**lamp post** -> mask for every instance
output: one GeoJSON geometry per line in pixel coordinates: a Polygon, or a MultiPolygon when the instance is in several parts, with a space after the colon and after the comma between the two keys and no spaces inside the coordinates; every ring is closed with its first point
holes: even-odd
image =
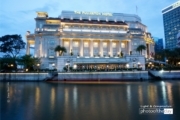
{"type": "Polygon", "coordinates": [[[107,64],[107,72],[108,70],[109,64],[108,66],[107,64]]]}
{"type": "Polygon", "coordinates": [[[13,67],[15,65],[11,64],[10,66],[13,67]]]}
{"type": "Polygon", "coordinates": [[[168,58],[166,61],[167,65],[168,63],[168,58]]]}
{"type": "Polygon", "coordinates": [[[75,65],[74,63],[73,67],[76,72],[77,67],[76,63],[75,65]]]}
{"type": "Polygon", "coordinates": [[[12,64],[9,66],[11,67],[11,71],[13,71],[13,69],[14,65],[12,64]]]}
{"type": "Polygon", "coordinates": [[[140,62],[136,63],[138,64],[138,70],[140,70],[140,62]]]}
{"type": "Polygon", "coordinates": [[[55,69],[55,63],[52,64],[53,70],[55,69]]]}
{"type": "Polygon", "coordinates": [[[38,62],[37,66],[37,70],[39,73],[39,68],[40,64],[38,62]]]}
{"type": "Polygon", "coordinates": [[[178,62],[178,65],[180,65],[180,62],[178,62]]]}
{"type": "Polygon", "coordinates": [[[128,71],[129,65],[130,64],[126,64],[126,67],[128,71]]]}
{"type": "Polygon", "coordinates": [[[67,66],[67,72],[69,72],[69,63],[64,64],[67,66]]]}

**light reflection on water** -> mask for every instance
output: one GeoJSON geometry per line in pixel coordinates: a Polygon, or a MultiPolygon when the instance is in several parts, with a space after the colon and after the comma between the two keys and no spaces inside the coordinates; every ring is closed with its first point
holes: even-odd
{"type": "Polygon", "coordinates": [[[136,119],[176,119],[180,116],[177,111],[180,111],[180,81],[163,81],[161,82],[124,82],[116,84],[66,84],[58,83],[18,82],[14,82],[0,83],[0,87],[1,97],[0,95],[2,113],[1,117],[5,120],[11,120],[15,119],[22,120],[41,120],[39,119],[49,120],[53,119],[54,120],[58,119],[63,120],[103,120],[136,119]],[[173,107],[174,113],[173,115],[163,115],[159,114],[151,115],[139,115],[139,109],[141,105],[168,105],[173,107]]]}

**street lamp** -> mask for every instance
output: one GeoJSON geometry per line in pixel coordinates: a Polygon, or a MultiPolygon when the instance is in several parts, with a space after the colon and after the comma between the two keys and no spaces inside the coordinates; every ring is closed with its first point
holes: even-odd
{"type": "Polygon", "coordinates": [[[126,64],[126,67],[128,71],[129,65],[130,64],[126,64]]]}
{"type": "Polygon", "coordinates": [[[55,68],[55,63],[52,63],[52,66],[54,70],[55,68]]]}
{"type": "Polygon", "coordinates": [[[140,62],[136,63],[138,64],[138,68],[140,68],[140,62]]]}
{"type": "Polygon", "coordinates": [[[107,72],[108,70],[109,64],[108,66],[107,64],[107,72]]]}
{"type": "Polygon", "coordinates": [[[37,66],[37,70],[39,73],[39,68],[40,64],[38,62],[37,66]]]}
{"type": "Polygon", "coordinates": [[[126,64],[126,67],[129,68],[129,64],[126,64]]]}
{"type": "Polygon", "coordinates": [[[166,64],[168,64],[168,58],[166,61],[166,64]]]}
{"type": "Polygon", "coordinates": [[[77,65],[75,63],[73,66],[74,71],[75,70],[77,69],[77,65]]]}
{"type": "Polygon", "coordinates": [[[64,64],[67,66],[68,70],[67,70],[69,73],[69,63],[64,64]]]}

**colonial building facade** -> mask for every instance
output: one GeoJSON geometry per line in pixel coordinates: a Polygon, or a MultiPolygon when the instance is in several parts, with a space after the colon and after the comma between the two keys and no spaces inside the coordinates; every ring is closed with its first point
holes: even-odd
{"type": "Polygon", "coordinates": [[[48,17],[48,14],[45,12],[37,12],[37,17],[35,18],[36,24],[35,32],[32,34],[28,31],[26,36],[27,40],[27,48],[26,53],[29,54],[30,52],[30,45],[34,45],[34,56],[41,58],[41,62],[40,67],[43,69],[57,69],[58,71],[62,71],[64,67],[73,67],[73,69],[100,69],[105,69],[130,68],[140,68],[145,69],[145,58],[151,58],[154,51],[154,42],[152,38],[145,25],[141,23],[141,20],[139,16],[131,14],[115,13],[84,12],[76,11],[62,11],[61,15],[56,18],[48,17]],[[67,52],[60,56],[54,50],[57,45],[63,46],[66,48],[67,52]],[[142,53],[137,51],[136,50],[139,45],[143,45],[146,46],[146,50],[143,50],[142,53]]]}

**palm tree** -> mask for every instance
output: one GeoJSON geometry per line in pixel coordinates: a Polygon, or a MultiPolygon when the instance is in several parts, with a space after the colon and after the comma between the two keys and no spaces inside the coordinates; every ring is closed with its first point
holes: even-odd
{"type": "Polygon", "coordinates": [[[140,45],[136,48],[136,52],[137,50],[142,56],[142,50],[146,50],[146,46],[144,45],[140,45]]]}
{"type": "Polygon", "coordinates": [[[40,64],[40,59],[39,58],[35,58],[31,55],[24,55],[20,57],[18,61],[20,65],[21,64],[25,66],[23,67],[30,70],[31,69],[32,71],[33,66],[37,66],[35,65],[40,64]]]}
{"type": "Polygon", "coordinates": [[[57,48],[53,49],[57,52],[59,52],[59,56],[60,56],[65,52],[66,54],[67,51],[65,47],[63,46],[58,45],[58,46],[55,47],[57,48]]]}

